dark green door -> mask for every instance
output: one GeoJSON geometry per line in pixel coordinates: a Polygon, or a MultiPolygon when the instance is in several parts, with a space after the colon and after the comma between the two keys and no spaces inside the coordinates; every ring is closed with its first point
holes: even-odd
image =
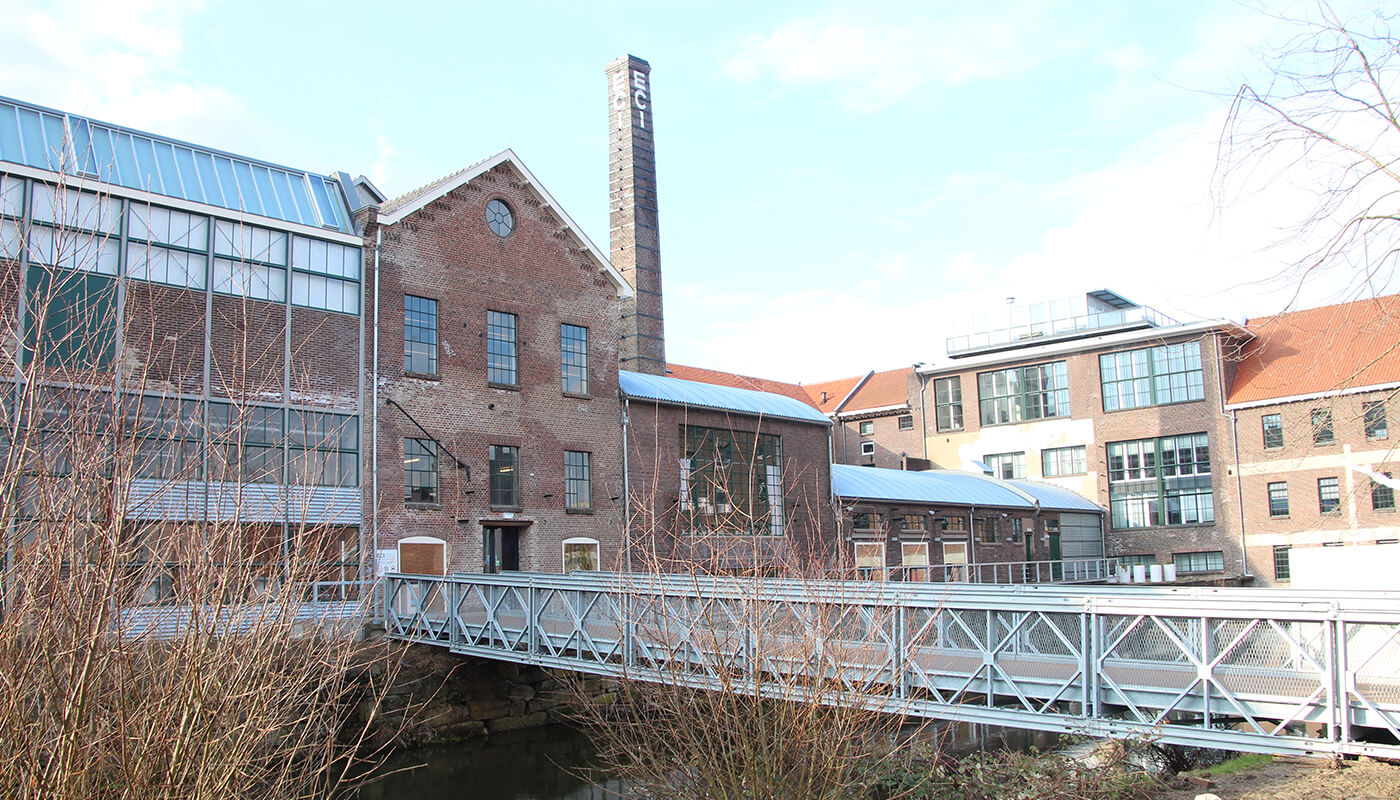
{"type": "MultiPolygon", "coordinates": [[[[1048,534],[1049,550],[1049,560],[1053,562],[1058,562],[1061,558],[1060,532],[1052,532],[1048,534]]],[[[1062,579],[1062,569],[1060,565],[1056,563],[1052,563],[1051,567],[1052,571],[1052,579],[1057,581],[1062,579]]]]}

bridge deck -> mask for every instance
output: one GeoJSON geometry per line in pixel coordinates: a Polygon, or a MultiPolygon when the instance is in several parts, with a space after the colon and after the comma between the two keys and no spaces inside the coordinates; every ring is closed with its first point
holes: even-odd
{"type": "Polygon", "coordinates": [[[1400,600],[1396,593],[1321,593],[1247,589],[1167,589],[1139,587],[969,587],[579,573],[556,575],[516,573],[503,575],[458,574],[445,577],[390,575],[384,596],[386,629],[393,638],[448,647],[463,654],[706,688],[737,681],[772,696],[854,704],[899,713],[1095,735],[1143,735],[1174,743],[1268,752],[1369,755],[1400,759],[1400,746],[1362,741],[1383,734],[1400,741],[1400,600]]]}

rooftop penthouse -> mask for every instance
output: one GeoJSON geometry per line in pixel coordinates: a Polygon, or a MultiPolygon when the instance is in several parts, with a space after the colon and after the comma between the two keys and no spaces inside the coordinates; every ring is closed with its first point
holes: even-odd
{"type": "Polygon", "coordinates": [[[958,358],[1124,331],[1174,325],[1179,323],[1151,308],[1139,305],[1105,288],[1080,296],[1026,304],[1008,305],[1003,313],[978,313],[973,319],[974,333],[946,338],[946,350],[948,358],[958,358]]]}

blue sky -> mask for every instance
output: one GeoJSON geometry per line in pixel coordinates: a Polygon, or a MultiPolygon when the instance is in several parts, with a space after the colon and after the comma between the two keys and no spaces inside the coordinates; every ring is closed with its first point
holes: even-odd
{"type": "MultiPolygon", "coordinates": [[[[1108,287],[1180,319],[1268,315],[1289,303],[1295,283],[1279,275],[1295,250],[1285,226],[1309,205],[1309,182],[1245,184],[1227,197],[1212,193],[1216,143],[1230,95],[1243,79],[1259,77],[1260,55],[1295,32],[1268,13],[1311,14],[1312,4],[1241,5],[1227,2],[1076,2],[754,3],[669,2],[396,4],[59,0],[41,5],[0,0],[0,94],[304,168],[367,174],[390,196],[511,146],[600,247],[607,247],[606,62],[630,52],[652,62],[669,357],[678,362],[807,382],[943,359],[943,337],[964,330],[970,312],[1108,287]]],[[[1326,275],[1303,286],[1307,306],[1342,299],[1355,288],[1326,275]]]]}

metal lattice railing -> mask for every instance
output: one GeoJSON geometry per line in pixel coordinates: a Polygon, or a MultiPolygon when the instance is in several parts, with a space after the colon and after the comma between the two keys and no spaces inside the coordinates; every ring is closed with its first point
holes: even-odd
{"type": "Polygon", "coordinates": [[[1268,752],[1400,757],[1400,746],[1374,742],[1400,736],[1400,596],[1390,593],[1188,588],[943,585],[589,573],[386,577],[383,598],[386,631],[394,638],[443,646],[468,655],[704,688],[740,684],[769,696],[858,705],[898,713],[1094,735],[1142,735],[1172,743],[1268,752]]]}

